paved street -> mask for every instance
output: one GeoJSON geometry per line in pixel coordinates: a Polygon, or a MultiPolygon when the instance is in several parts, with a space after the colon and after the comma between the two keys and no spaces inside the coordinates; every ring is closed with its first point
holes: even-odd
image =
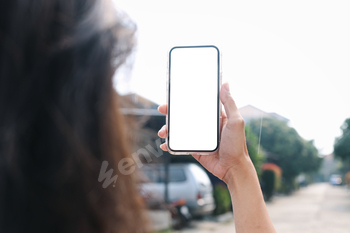
{"type": "MultiPolygon", "coordinates": [[[[334,187],[326,183],[320,183],[311,185],[296,192],[292,196],[284,197],[275,197],[273,201],[267,204],[268,210],[274,225],[278,233],[337,233],[350,233],[350,191],[342,187],[334,187]]],[[[179,232],[188,233],[214,233],[226,233],[235,232],[233,221],[222,223],[211,221],[199,221],[193,223],[193,227],[179,232]]]]}

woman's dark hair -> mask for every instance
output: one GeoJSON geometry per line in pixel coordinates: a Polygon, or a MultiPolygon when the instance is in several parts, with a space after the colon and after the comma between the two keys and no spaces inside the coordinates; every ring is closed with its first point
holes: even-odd
{"type": "Polygon", "coordinates": [[[115,184],[104,189],[98,179],[102,161],[108,161],[108,169],[114,168],[113,175],[117,174],[117,163],[122,159],[130,156],[122,117],[118,112],[118,96],[113,89],[112,80],[115,69],[121,65],[132,51],[134,40],[135,26],[113,7],[112,2],[105,0],[6,0],[1,2],[0,13],[0,232],[51,232],[85,232],[145,232],[145,223],[133,176],[124,176],[120,174],[115,184]]]}

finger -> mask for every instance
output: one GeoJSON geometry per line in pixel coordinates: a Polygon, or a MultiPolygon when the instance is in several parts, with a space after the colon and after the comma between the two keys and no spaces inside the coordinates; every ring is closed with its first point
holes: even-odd
{"type": "Polygon", "coordinates": [[[158,136],[161,138],[166,138],[167,136],[167,129],[166,125],[162,125],[164,126],[158,131],[158,136]]]}
{"type": "Polygon", "coordinates": [[[168,105],[166,104],[162,104],[164,105],[160,105],[158,108],[158,111],[163,114],[166,115],[168,111],[168,105]]]}
{"type": "Polygon", "coordinates": [[[164,143],[160,145],[160,148],[164,151],[168,151],[168,147],[167,147],[166,143],[164,143]]]}
{"type": "Polygon", "coordinates": [[[224,83],[221,87],[220,94],[220,99],[223,104],[228,118],[230,118],[241,117],[234,100],[233,99],[230,93],[229,89],[229,85],[228,83],[224,83]]]}

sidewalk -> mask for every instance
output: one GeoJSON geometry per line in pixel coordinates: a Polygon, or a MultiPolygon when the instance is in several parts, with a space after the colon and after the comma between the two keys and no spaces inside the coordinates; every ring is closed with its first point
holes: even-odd
{"type": "MultiPolygon", "coordinates": [[[[277,232],[282,233],[350,233],[350,191],[343,187],[332,186],[327,183],[317,183],[301,189],[290,196],[285,196],[275,197],[271,203],[267,203],[267,209],[277,232]]],[[[180,231],[175,231],[179,233],[235,233],[234,221],[229,221],[219,222],[211,220],[204,220],[202,221],[194,221],[191,227],[180,231]]]]}
{"type": "Polygon", "coordinates": [[[219,216],[215,218],[209,218],[201,220],[196,220],[192,221],[190,226],[188,228],[178,231],[173,231],[173,233],[213,233],[213,232],[217,233],[236,232],[231,230],[233,229],[234,231],[234,227],[233,214],[230,212],[219,216]]]}

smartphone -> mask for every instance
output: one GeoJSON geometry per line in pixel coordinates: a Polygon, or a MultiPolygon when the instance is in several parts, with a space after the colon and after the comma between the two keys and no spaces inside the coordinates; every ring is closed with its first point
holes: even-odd
{"type": "Polygon", "coordinates": [[[167,92],[168,112],[166,122],[168,130],[168,136],[166,141],[170,154],[210,154],[214,152],[218,149],[220,141],[220,130],[221,104],[219,98],[219,92],[221,84],[220,55],[219,49],[216,46],[210,45],[208,46],[180,46],[174,47],[169,51],[168,74],[167,92]]]}

